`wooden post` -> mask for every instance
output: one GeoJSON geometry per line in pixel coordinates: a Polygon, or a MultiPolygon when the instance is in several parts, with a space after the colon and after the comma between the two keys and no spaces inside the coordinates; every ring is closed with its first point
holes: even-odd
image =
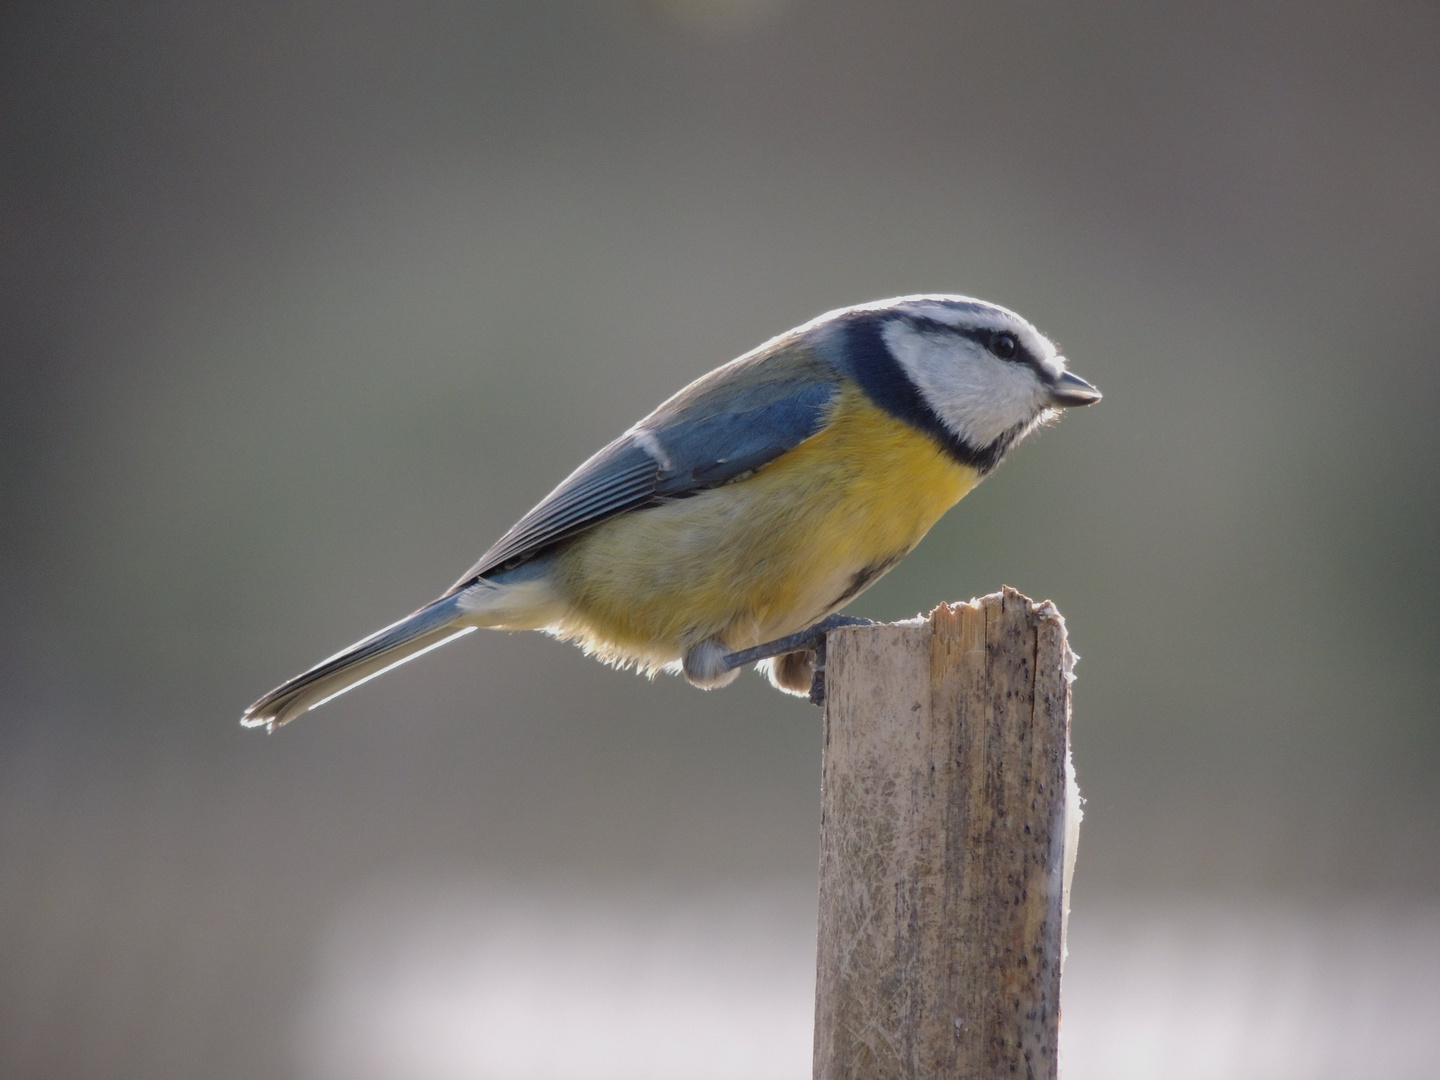
{"type": "Polygon", "coordinates": [[[1038,605],[1010,588],[968,603],[938,606],[927,618],[908,623],[842,628],[828,635],[824,750],[814,1076],[819,1080],[938,1080],[942,1078],[1056,1078],[1060,980],[1069,879],[1080,814],[1068,752],[1071,655],[1062,618],[1050,602],[1038,605]]]}

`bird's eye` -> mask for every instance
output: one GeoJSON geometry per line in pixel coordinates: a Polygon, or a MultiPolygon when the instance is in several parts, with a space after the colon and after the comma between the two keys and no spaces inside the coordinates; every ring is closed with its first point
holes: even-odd
{"type": "Polygon", "coordinates": [[[1003,360],[1013,359],[1018,350],[1018,342],[1012,334],[1006,333],[999,333],[992,338],[989,347],[991,352],[997,357],[1003,360]]]}

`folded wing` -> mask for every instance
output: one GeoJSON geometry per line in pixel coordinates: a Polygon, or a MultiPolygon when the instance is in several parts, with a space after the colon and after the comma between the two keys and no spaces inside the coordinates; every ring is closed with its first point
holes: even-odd
{"type": "Polygon", "coordinates": [[[740,479],[797,446],[822,428],[839,385],[832,370],[797,343],[783,343],[726,365],[681,391],[626,433],[596,453],[515,524],[449,592],[453,593],[494,572],[512,567],[619,514],[686,497],[740,479]]]}

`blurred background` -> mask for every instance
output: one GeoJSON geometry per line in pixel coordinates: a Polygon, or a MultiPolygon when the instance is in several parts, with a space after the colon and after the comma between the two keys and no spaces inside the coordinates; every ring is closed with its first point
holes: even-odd
{"type": "Polygon", "coordinates": [[[821,717],[750,676],[715,694],[609,670],[541,636],[473,635],[270,736],[237,727],[240,709],[272,685],[434,596],[575,464],[691,378],[823,310],[909,291],[959,291],[1013,306],[1054,337],[1106,399],[1031,439],[851,611],[888,619],[1010,585],[1060,605],[1079,654],[1073,741],[1086,807],[1066,978],[1064,1043],[1068,1077],[1432,1077],[1440,1073],[1440,678],[1440,448],[1433,411],[1440,388],[1440,11],[1433,3],[1034,4],[764,0],[97,4],[7,3],[0,22],[0,1067],[5,1077],[292,1078],[299,1080],[803,1077],[809,1062],[821,717]]]}

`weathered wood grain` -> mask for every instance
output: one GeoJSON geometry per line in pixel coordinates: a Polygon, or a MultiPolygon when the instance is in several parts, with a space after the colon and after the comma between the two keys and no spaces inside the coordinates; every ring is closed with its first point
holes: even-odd
{"type": "Polygon", "coordinates": [[[1038,605],[1009,588],[967,604],[941,605],[925,621],[839,629],[828,638],[814,1075],[819,1080],[1055,1077],[1066,881],[1067,802],[1072,826],[1078,822],[1078,795],[1067,801],[1069,712],[1068,651],[1063,620],[1050,604],[1038,605]]]}

